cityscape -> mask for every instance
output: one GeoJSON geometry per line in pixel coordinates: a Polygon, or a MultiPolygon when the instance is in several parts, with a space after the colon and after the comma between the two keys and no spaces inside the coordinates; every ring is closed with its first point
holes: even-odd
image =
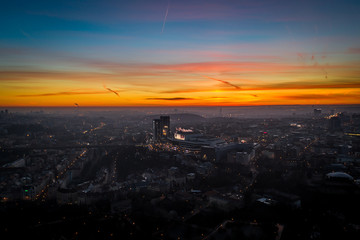
{"type": "Polygon", "coordinates": [[[360,0],[354,0],[136,0],[60,0],[2,0],[0,11],[0,239],[89,240],[93,239],[216,240],[360,240],[360,0]]]}
{"type": "Polygon", "coordinates": [[[267,111],[258,106],[254,109],[235,108],[171,109],[154,109],[114,110],[70,109],[51,112],[51,109],[21,111],[15,108],[1,110],[0,118],[1,168],[0,190],[1,204],[1,235],[6,239],[21,236],[20,228],[36,238],[45,239],[207,239],[328,239],[332,237],[343,239],[358,239],[360,232],[359,211],[360,187],[360,108],[356,106],[326,106],[322,108],[283,106],[281,116],[257,117],[251,115],[252,111],[267,111]],[[230,117],[235,113],[250,114],[246,118],[230,117]]]}

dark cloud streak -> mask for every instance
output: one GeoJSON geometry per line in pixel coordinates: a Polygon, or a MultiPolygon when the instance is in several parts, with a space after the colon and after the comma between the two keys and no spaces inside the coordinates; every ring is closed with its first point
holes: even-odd
{"type": "Polygon", "coordinates": [[[171,98],[146,98],[146,100],[162,100],[171,101],[186,100],[194,100],[194,98],[188,98],[178,97],[175,97],[171,98]]]}
{"type": "Polygon", "coordinates": [[[49,93],[37,94],[33,94],[17,95],[17,97],[39,97],[56,96],[75,95],[86,95],[99,94],[103,94],[106,92],[94,92],[88,91],[90,92],[61,92],[49,93]]]}
{"type": "Polygon", "coordinates": [[[115,91],[109,88],[106,88],[107,90],[113,93],[119,97],[120,97],[118,93],[115,91]]]}
{"type": "Polygon", "coordinates": [[[233,87],[239,90],[240,90],[242,89],[238,86],[226,81],[218,79],[212,78],[213,77],[203,76],[205,77],[209,79],[210,79],[221,82],[228,85],[233,87]]]}

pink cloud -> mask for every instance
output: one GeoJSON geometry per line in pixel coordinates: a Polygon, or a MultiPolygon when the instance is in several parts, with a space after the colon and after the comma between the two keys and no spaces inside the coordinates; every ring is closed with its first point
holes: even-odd
{"type": "Polygon", "coordinates": [[[354,54],[360,54],[360,48],[349,48],[347,51],[347,53],[354,54]]]}
{"type": "MultiPolygon", "coordinates": [[[[252,60],[277,60],[281,59],[281,57],[273,55],[268,55],[262,54],[264,55],[256,54],[252,55],[248,54],[247,55],[243,54],[237,54],[232,52],[234,51],[209,50],[191,50],[185,49],[167,50],[163,50],[159,49],[161,50],[150,50],[146,51],[147,53],[152,54],[163,55],[172,57],[173,56],[177,56],[182,57],[186,59],[194,59],[194,58],[221,60],[227,59],[228,60],[232,60],[236,59],[237,60],[241,59],[252,60]]],[[[238,46],[231,50],[234,50],[239,47],[238,46]]]]}

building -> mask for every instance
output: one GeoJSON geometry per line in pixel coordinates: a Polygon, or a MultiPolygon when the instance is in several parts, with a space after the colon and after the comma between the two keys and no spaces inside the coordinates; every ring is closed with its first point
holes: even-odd
{"type": "Polygon", "coordinates": [[[160,119],[154,119],[153,122],[153,141],[156,142],[160,140],[161,132],[161,128],[160,119]]]}
{"type": "Polygon", "coordinates": [[[254,159],[256,150],[260,146],[257,144],[253,144],[223,143],[225,144],[220,144],[213,146],[202,146],[201,151],[201,155],[203,160],[214,161],[226,161],[234,163],[239,163],[245,165],[249,164],[250,161],[254,159]]]}
{"type": "Polygon", "coordinates": [[[314,117],[319,117],[321,115],[322,111],[321,109],[315,109],[313,110],[314,112],[314,117]]]}
{"type": "Polygon", "coordinates": [[[255,150],[254,152],[253,148],[251,152],[241,151],[241,152],[234,150],[227,153],[227,162],[230,163],[235,163],[243,165],[247,165],[251,162],[250,161],[254,159],[255,155],[255,150]]]}
{"type": "Polygon", "coordinates": [[[341,131],[342,127],[341,129],[341,118],[338,116],[333,116],[329,118],[329,127],[328,125],[329,131],[333,132],[337,131],[341,131]]]}
{"type": "Polygon", "coordinates": [[[166,140],[170,135],[170,116],[160,116],[161,132],[161,138],[166,140]]]}
{"type": "Polygon", "coordinates": [[[175,132],[173,140],[172,138],[172,143],[186,149],[186,150],[191,151],[200,151],[202,147],[206,146],[213,147],[220,145],[225,144],[225,141],[221,139],[209,136],[206,136],[200,133],[196,133],[191,130],[185,129],[180,129],[175,132]]]}
{"type": "Polygon", "coordinates": [[[160,116],[160,119],[153,119],[153,141],[156,142],[163,140],[167,140],[169,138],[170,134],[170,117],[168,116],[160,116]]]}
{"type": "Polygon", "coordinates": [[[326,174],[326,179],[328,182],[337,183],[352,183],[354,182],[354,178],[348,174],[344,172],[333,172],[326,174]]]}

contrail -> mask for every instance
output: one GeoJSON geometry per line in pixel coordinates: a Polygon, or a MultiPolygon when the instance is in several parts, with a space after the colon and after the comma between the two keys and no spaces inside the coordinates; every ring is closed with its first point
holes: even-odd
{"type": "Polygon", "coordinates": [[[168,14],[169,7],[170,3],[170,2],[169,0],[165,15],[162,28],[161,33],[163,33],[166,21],[168,14]]]}
{"type": "Polygon", "coordinates": [[[33,40],[33,38],[26,32],[21,29],[20,28],[21,33],[27,38],[31,40],[33,40]]]}
{"type": "Polygon", "coordinates": [[[207,77],[206,78],[221,82],[228,85],[233,87],[239,90],[241,89],[239,86],[232,84],[229,82],[223,80],[212,78],[207,76],[203,76],[203,77],[207,77]]]}
{"type": "Polygon", "coordinates": [[[109,88],[105,88],[109,91],[112,92],[118,96],[119,97],[120,97],[118,93],[115,91],[109,88]]]}
{"type": "Polygon", "coordinates": [[[109,88],[108,89],[104,83],[103,85],[104,89],[108,90],[108,91],[112,92],[118,96],[119,97],[120,97],[118,93],[115,91],[109,88]]]}

